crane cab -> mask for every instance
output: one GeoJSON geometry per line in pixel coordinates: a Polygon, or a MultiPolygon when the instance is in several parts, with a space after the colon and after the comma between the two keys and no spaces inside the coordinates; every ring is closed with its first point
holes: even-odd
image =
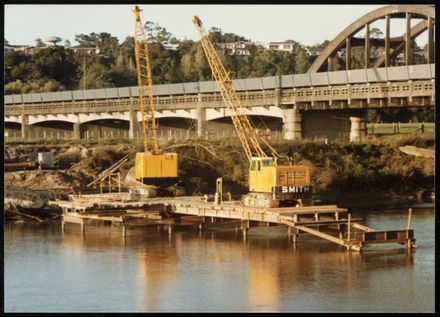
{"type": "Polygon", "coordinates": [[[249,175],[249,188],[251,192],[264,192],[268,193],[272,192],[272,188],[276,182],[276,167],[273,158],[269,157],[252,157],[250,166],[249,175]]]}
{"type": "Polygon", "coordinates": [[[151,152],[140,152],[136,153],[135,166],[135,170],[136,180],[148,185],[169,186],[178,182],[178,162],[177,153],[152,154],[151,152]]]}
{"type": "Polygon", "coordinates": [[[282,199],[291,199],[295,197],[300,197],[310,192],[310,186],[311,182],[310,175],[310,166],[299,166],[277,165],[273,158],[269,157],[252,157],[249,173],[249,186],[250,192],[272,193],[274,197],[282,199]]]}

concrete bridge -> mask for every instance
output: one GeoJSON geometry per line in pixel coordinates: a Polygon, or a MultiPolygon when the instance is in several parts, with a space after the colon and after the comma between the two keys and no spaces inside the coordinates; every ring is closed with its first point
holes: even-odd
{"type": "MultiPolygon", "coordinates": [[[[234,85],[247,112],[253,119],[257,126],[278,130],[289,140],[304,138],[323,137],[331,139],[344,139],[357,131],[364,135],[366,110],[371,108],[433,106],[435,102],[435,79],[434,64],[342,71],[314,73],[235,80],[234,85]]],[[[39,93],[5,96],[5,129],[10,133],[19,131],[22,137],[48,137],[42,133],[38,134],[37,129],[56,129],[75,139],[90,137],[94,124],[103,127],[107,125],[126,132],[122,135],[134,138],[140,136],[139,127],[140,114],[137,87],[125,87],[79,91],[69,91],[50,93],[39,93]]],[[[222,131],[233,128],[229,123],[230,114],[223,101],[214,81],[159,85],[154,86],[155,113],[160,126],[188,130],[193,134],[201,136],[208,132],[222,131]]],[[[114,137],[119,136],[116,130],[114,137]]]]}
{"type": "MultiPolygon", "coordinates": [[[[434,51],[435,47],[433,34],[435,19],[434,6],[420,5],[390,5],[368,13],[351,24],[332,40],[311,66],[307,74],[288,75],[234,80],[234,86],[247,113],[259,128],[267,128],[289,140],[320,137],[331,139],[362,139],[366,133],[365,120],[367,108],[435,106],[435,76],[434,51]],[[427,58],[428,64],[414,65],[414,40],[424,31],[428,32],[427,58]],[[364,46],[364,69],[351,70],[352,47],[364,46]],[[390,37],[390,20],[406,18],[406,33],[397,37],[390,37]],[[380,19],[385,19],[385,37],[380,39],[370,37],[370,24],[380,19]],[[345,57],[345,70],[332,72],[333,58],[342,50],[345,57]],[[383,54],[374,60],[370,55],[370,45],[383,48],[383,54]],[[404,51],[405,57],[405,66],[394,66],[398,55],[404,51]],[[423,20],[412,27],[411,18],[423,20]],[[355,36],[365,28],[365,38],[355,36]]],[[[60,138],[119,137],[140,138],[138,87],[122,87],[105,89],[68,91],[5,96],[5,130],[9,136],[18,136],[24,138],[45,138],[50,136],[60,138]]],[[[230,135],[234,129],[231,123],[229,111],[225,107],[215,81],[154,85],[155,114],[159,124],[159,136],[169,136],[168,132],[175,130],[189,137],[215,133],[230,135]]]]}

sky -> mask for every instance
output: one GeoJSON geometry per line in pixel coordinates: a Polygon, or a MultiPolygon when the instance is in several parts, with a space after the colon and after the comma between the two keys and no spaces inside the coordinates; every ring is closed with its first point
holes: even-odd
{"type": "MultiPolygon", "coordinates": [[[[189,39],[197,41],[198,35],[191,21],[192,15],[197,15],[202,21],[207,31],[212,27],[221,28],[224,33],[234,33],[256,42],[282,41],[292,39],[304,45],[312,45],[321,43],[325,40],[331,40],[352,22],[371,11],[379,8],[384,5],[199,5],[140,5],[142,22],[150,21],[158,24],[163,27],[175,37],[180,40],[189,39]]],[[[44,41],[48,36],[57,36],[65,40],[69,40],[72,46],[79,44],[75,40],[75,35],[105,32],[117,37],[120,43],[128,36],[133,36],[134,28],[134,20],[132,12],[132,5],[5,5],[5,23],[4,34],[9,43],[15,45],[35,45],[35,39],[40,38],[44,41]]],[[[404,19],[391,23],[391,37],[404,34],[404,19]]],[[[383,20],[379,20],[376,25],[383,30],[383,20]]],[[[417,42],[420,46],[424,40],[422,36],[421,43],[417,42]]]]}

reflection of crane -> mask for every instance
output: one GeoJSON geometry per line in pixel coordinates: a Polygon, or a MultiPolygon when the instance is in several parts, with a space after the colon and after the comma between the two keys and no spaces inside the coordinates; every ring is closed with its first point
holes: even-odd
{"type": "Polygon", "coordinates": [[[138,88],[141,114],[143,135],[143,140],[144,152],[136,153],[135,170],[136,180],[150,187],[137,186],[145,196],[152,196],[157,189],[167,194],[177,195],[176,185],[178,182],[178,162],[176,153],[163,153],[163,150],[159,148],[157,137],[157,126],[154,114],[153,83],[152,79],[151,64],[149,56],[148,44],[144,29],[140,17],[140,9],[136,5],[133,10],[135,21],[135,30],[134,43],[138,82],[138,88]]]}
{"type": "Polygon", "coordinates": [[[249,179],[249,185],[250,193],[244,197],[243,201],[245,205],[271,207],[275,207],[281,204],[295,204],[297,200],[301,204],[301,199],[305,193],[310,192],[310,168],[307,166],[292,166],[289,159],[289,165],[278,165],[278,159],[282,159],[275,150],[263,137],[253,125],[246,115],[241,105],[240,100],[234,88],[231,80],[204,29],[201,20],[195,15],[192,20],[199,33],[202,46],[214,76],[218,84],[223,99],[231,113],[231,118],[250,164],[249,179]],[[263,144],[269,148],[270,156],[267,155],[262,148],[263,144]]]}

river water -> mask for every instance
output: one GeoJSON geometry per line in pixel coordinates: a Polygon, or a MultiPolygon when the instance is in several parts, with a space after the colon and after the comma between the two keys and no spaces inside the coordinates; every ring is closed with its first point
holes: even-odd
{"type": "MultiPolygon", "coordinates": [[[[295,246],[288,240],[286,227],[251,228],[246,240],[232,228],[199,231],[195,228],[176,228],[171,235],[154,227],[146,230],[141,234],[130,234],[124,239],[119,233],[93,229],[82,236],[77,228],[69,227],[62,235],[59,222],[41,223],[6,223],[4,227],[4,305],[7,312],[259,312],[435,312],[435,217],[433,205],[413,206],[413,227],[418,248],[410,254],[399,244],[371,245],[361,253],[345,251],[342,247],[314,237],[301,236],[295,246]]],[[[409,205],[404,207],[379,209],[361,213],[352,212],[353,217],[362,217],[366,225],[378,229],[405,229],[409,205]]]]}

